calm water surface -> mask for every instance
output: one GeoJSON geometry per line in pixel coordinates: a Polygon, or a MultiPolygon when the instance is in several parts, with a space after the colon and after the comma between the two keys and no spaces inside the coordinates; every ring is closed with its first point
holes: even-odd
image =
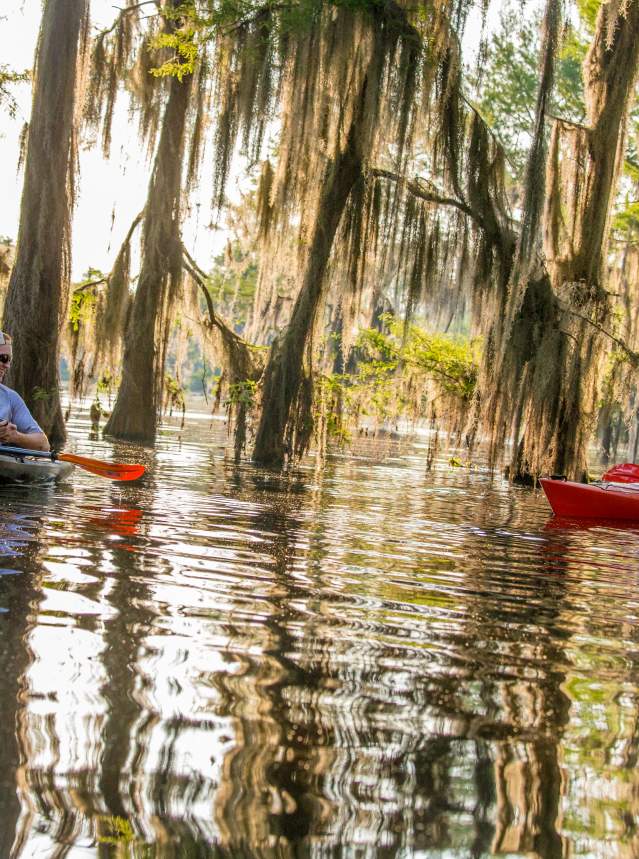
{"type": "Polygon", "coordinates": [[[149,474],[139,485],[113,485],[78,470],[72,483],[55,489],[0,489],[0,857],[288,857],[639,856],[639,528],[583,527],[552,521],[544,498],[476,470],[450,469],[444,458],[426,474],[424,444],[361,446],[356,456],[334,456],[320,472],[311,460],[285,477],[223,458],[223,434],[202,417],[181,434],[167,426],[155,451],[87,439],[88,426],[80,417],[72,423],[71,448],[102,457],[145,462],[149,474]]]}

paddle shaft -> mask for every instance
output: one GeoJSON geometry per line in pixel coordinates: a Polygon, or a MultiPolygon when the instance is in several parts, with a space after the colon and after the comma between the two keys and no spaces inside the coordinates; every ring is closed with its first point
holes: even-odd
{"type": "Polygon", "coordinates": [[[70,462],[98,476],[113,480],[124,481],[134,480],[142,476],[145,470],[144,466],[105,462],[94,458],[79,456],[74,454],[56,453],[52,451],[44,451],[27,449],[11,446],[0,445],[0,455],[8,455],[20,459],[27,457],[43,458],[53,462],[58,460],[70,462]]]}
{"type": "Polygon", "coordinates": [[[55,462],[57,457],[55,453],[56,452],[27,449],[11,446],[0,445],[0,454],[13,456],[19,458],[26,456],[49,459],[51,461],[55,462]]]}

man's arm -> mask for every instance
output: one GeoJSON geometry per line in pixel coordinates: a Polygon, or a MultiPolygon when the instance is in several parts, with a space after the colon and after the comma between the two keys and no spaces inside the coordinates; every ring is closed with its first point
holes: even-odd
{"type": "Polygon", "coordinates": [[[33,450],[50,451],[50,446],[47,436],[42,432],[31,432],[27,433],[19,432],[15,424],[6,421],[0,422],[0,444],[11,445],[26,448],[33,450]]]}
{"type": "Polygon", "coordinates": [[[11,403],[11,413],[7,422],[0,422],[0,443],[36,450],[49,451],[50,447],[47,437],[34,419],[24,401],[17,392],[8,389],[8,393],[11,403]]]}

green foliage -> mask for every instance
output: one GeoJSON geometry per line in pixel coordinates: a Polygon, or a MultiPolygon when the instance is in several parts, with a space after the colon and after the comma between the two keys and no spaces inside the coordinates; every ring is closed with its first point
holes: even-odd
{"type": "Polygon", "coordinates": [[[175,409],[185,412],[186,406],[184,394],[184,389],[177,378],[169,374],[165,374],[164,385],[165,397],[166,405],[169,409],[170,414],[175,409]]]}
{"type": "Polygon", "coordinates": [[[179,23],[177,29],[171,35],[162,34],[153,41],[151,49],[168,48],[174,51],[174,56],[151,71],[157,76],[177,76],[180,80],[186,74],[194,71],[202,45],[221,33],[230,32],[250,21],[260,18],[269,24],[264,38],[282,39],[289,35],[302,32],[313,25],[326,5],[368,12],[373,12],[382,5],[382,0],[305,0],[284,4],[276,0],[267,0],[263,2],[246,2],[242,0],[187,0],[173,9],[163,8],[162,15],[179,23]]]}
{"type": "Polygon", "coordinates": [[[224,405],[228,408],[235,406],[243,406],[249,409],[254,405],[257,392],[257,382],[250,380],[245,380],[229,385],[227,396],[224,405]]]}
{"type": "Polygon", "coordinates": [[[116,380],[108,370],[101,374],[97,381],[96,388],[96,396],[101,393],[104,394],[111,395],[116,385],[116,380]]]}
{"type": "Polygon", "coordinates": [[[425,417],[429,403],[441,398],[456,413],[463,413],[469,404],[476,385],[480,358],[478,341],[440,334],[432,334],[413,324],[405,331],[402,323],[385,318],[388,334],[375,329],[365,329],[359,333],[355,344],[356,368],[353,372],[323,375],[316,384],[315,421],[334,442],[345,443],[351,439],[351,425],[366,417],[380,423],[406,418],[413,419],[425,417]]]}
{"type": "Polygon", "coordinates": [[[103,833],[98,836],[98,842],[102,844],[119,845],[127,845],[136,840],[135,834],[130,822],[126,819],[115,815],[100,815],[96,818],[103,833]]]}
{"type": "Polygon", "coordinates": [[[13,85],[30,80],[30,71],[18,72],[14,71],[4,64],[0,64],[0,107],[4,107],[11,118],[15,118],[18,107],[17,102],[11,90],[13,85]]]}
{"type": "Polygon", "coordinates": [[[96,303],[97,297],[93,287],[106,282],[107,278],[99,269],[89,268],[83,276],[83,280],[74,287],[71,297],[69,313],[69,323],[74,334],[79,331],[81,324],[89,321],[93,312],[96,303]]]}
{"type": "Polygon", "coordinates": [[[196,39],[196,30],[192,27],[187,27],[170,34],[164,33],[157,36],[149,46],[149,50],[170,49],[174,52],[173,58],[164,62],[161,66],[151,69],[151,74],[157,77],[173,76],[182,81],[184,76],[193,72],[198,54],[198,45],[196,39]]]}
{"type": "Polygon", "coordinates": [[[635,152],[631,150],[626,157],[624,165],[624,172],[634,184],[639,185],[639,160],[638,160],[635,152]]]}
{"type": "Polygon", "coordinates": [[[557,74],[555,86],[556,91],[552,106],[554,112],[563,118],[578,122],[582,122],[585,118],[585,107],[583,95],[583,84],[582,67],[588,47],[589,41],[581,36],[572,26],[567,32],[558,56],[557,74]]]}
{"type": "Polygon", "coordinates": [[[351,433],[343,421],[342,403],[349,379],[347,375],[340,374],[322,375],[316,386],[315,422],[323,425],[327,435],[335,444],[344,445],[351,441],[351,433]]]}
{"type": "Polygon", "coordinates": [[[389,369],[396,370],[399,360],[401,347],[394,338],[376,329],[366,329],[359,333],[356,345],[362,350],[365,356],[372,364],[387,365],[389,369]]]}
{"type": "Polygon", "coordinates": [[[474,467],[470,461],[466,462],[457,456],[454,455],[449,458],[448,463],[451,468],[466,468],[471,469],[474,467]]]}
{"type": "Polygon", "coordinates": [[[69,324],[74,332],[78,332],[81,324],[89,320],[96,301],[96,297],[94,293],[88,290],[72,293],[69,315],[69,324]]]}
{"type": "Polygon", "coordinates": [[[47,401],[55,396],[59,396],[59,388],[55,387],[51,389],[47,389],[37,386],[35,386],[32,390],[31,394],[34,401],[47,401]]]}
{"type": "Polygon", "coordinates": [[[384,334],[375,329],[365,329],[358,337],[357,346],[362,350],[366,360],[363,369],[372,368],[390,373],[403,368],[409,368],[432,379],[443,391],[467,401],[473,396],[477,380],[479,356],[478,341],[438,334],[429,333],[415,325],[410,325],[406,331],[401,323],[387,319],[390,329],[390,334],[384,334]]]}
{"type": "Polygon", "coordinates": [[[479,356],[478,351],[478,341],[454,339],[442,334],[428,334],[415,326],[411,326],[402,354],[404,362],[417,368],[429,376],[445,391],[467,402],[472,398],[477,382],[479,356]]]}
{"type": "Polygon", "coordinates": [[[639,201],[635,200],[627,203],[615,216],[613,222],[613,229],[624,232],[629,231],[639,231],[639,201]]]}
{"type": "Polygon", "coordinates": [[[595,29],[596,21],[599,10],[602,4],[602,0],[577,0],[577,6],[580,18],[584,24],[589,34],[593,34],[595,29]]]}

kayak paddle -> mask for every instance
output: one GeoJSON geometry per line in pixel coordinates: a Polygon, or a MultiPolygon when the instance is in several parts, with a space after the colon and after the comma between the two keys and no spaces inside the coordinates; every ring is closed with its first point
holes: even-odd
{"type": "Polygon", "coordinates": [[[83,469],[103,478],[120,481],[129,481],[137,479],[145,473],[144,465],[134,464],[112,463],[89,457],[76,455],[68,453],[57,453],[53,451],[48,452],[21,448],[17,447],[0,445],[0,455],[8,455],[20,459],[26,456],[47,459],[53,462],[57,460],[69,462],[83,469]]]}

